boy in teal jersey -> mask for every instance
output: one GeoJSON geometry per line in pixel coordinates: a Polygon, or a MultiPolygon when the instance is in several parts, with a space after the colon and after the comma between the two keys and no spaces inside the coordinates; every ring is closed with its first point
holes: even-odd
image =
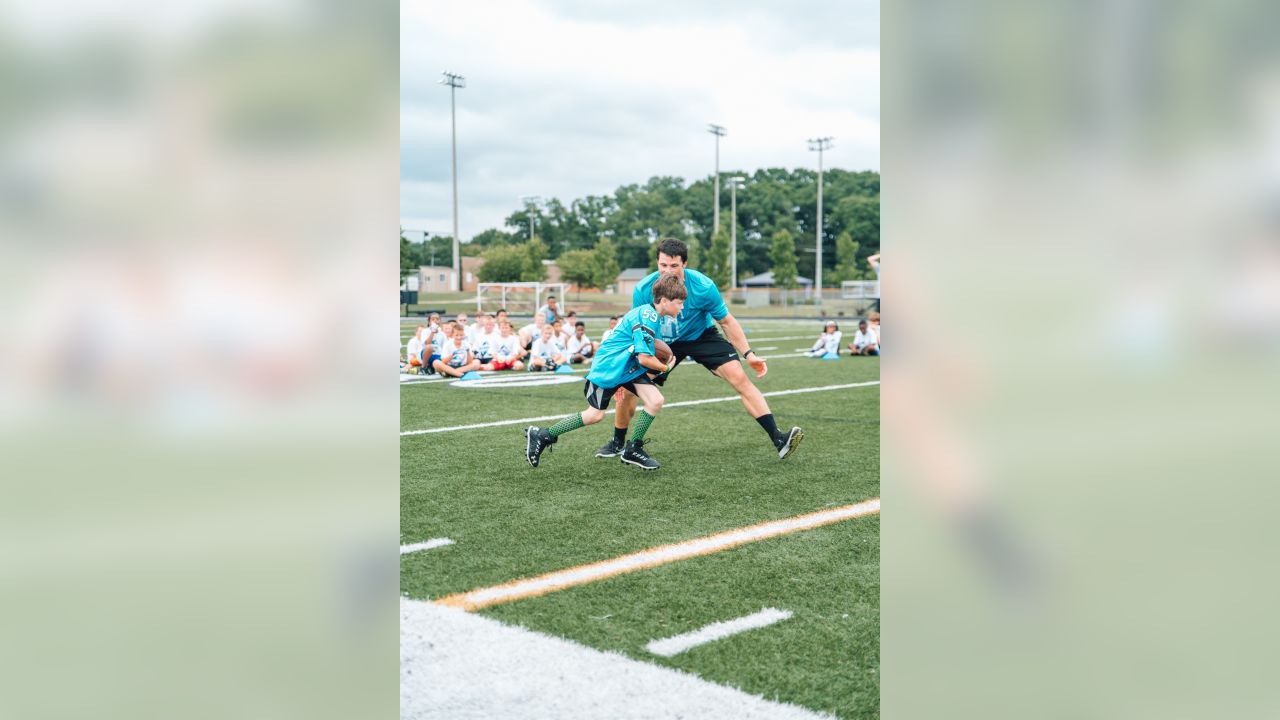
{"type": "Polygon", "coordinates": [[[681,279],[673,275],[660,278],[653,283],[653,302],[633,308],[619,323],[617,328],[601,345],[584,384],[584,393],[589,407],[582,412],[566,418],[546,429],[533,425],[526,429],[526,458],[533,467],[538,467],[542,452],[555,443],[560,435],[600,421],[618,388],[624,388],[640,399],[644,406],[636,415],[635,427],[621,454],[621,461],[651,471],[661,466],[643,451],[645,434],[663,403],[663,396],[650,375],[666,372],[670,367],[656,359],[654,348],[663,320],[676,317],[683,307],[687,292],[681,279]]]}

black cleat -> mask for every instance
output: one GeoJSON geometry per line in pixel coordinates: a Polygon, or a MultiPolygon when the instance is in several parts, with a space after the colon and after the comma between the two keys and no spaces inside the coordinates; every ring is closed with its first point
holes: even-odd
{"type": "Polygon", "coordinates": [[[551,436],[547,430],[536,426],[530,426],[525,430],[527,441],[526,458],[532,467],[538,467],[541,454],[557,441],[556,437],[551,436]]]}
{"type": "Polygon", "coordinates": [[[600,458],[610,458],[615,457],[623,452],[623,444],[618,442],[616,438],[612,438],[596,452],[595,457],[600,458]]]}
{"type": "Polygon", "coordinates": [[[644,440],[634,440],[626,442],[621,454],[621,462],[634,465],[644,470],[655,470],[660,468],[660,464],[643,451],[644,440]]]}
{"type": "Polygon", "coordinates": [[[793,427],[784,440],[776,445],[779,459],[785,459],[794,453],[800,442],[804,436],[800,427],[793,427]]]}

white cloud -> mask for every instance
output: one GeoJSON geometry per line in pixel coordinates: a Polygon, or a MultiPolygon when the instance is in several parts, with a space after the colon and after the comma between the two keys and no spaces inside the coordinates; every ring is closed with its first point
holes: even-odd
{"type": "Polygon", "coordinates": [[[402,217],[406,226],[441,231],[451,228],[449,91],[436,83],[445,68],[466,75],[468,87],[458,91],[460,230],[464,238],[500,224],[524,193],[569,200],[660,175],[702,178],[713,172],[714,139],[704,131],[708,121],[727,126],[729,135],[721,140],[721,169],[750,171],[763,167],[814,166],[817,158],[806,149],[806,137],[835,135],[835,147],[826,154],[826,166],[858,170],[879,168],[879,50],[872,44],[878,28],[878,8],[864,4],[856,15],[840,9],[815,10],[774,4],[775,11],[751,6],[719,15],[678,9],[668,21],[660,3],[642,15],[614,17],[593,6],[523,0],[478,3],[406,2],[401,7],[402,217]]]}

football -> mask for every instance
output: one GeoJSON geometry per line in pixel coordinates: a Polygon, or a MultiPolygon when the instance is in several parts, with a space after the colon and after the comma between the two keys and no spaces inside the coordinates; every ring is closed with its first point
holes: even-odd
{"type": "Polygon", "coordinates": [[[673,353],[669,345],[661,340],[655,340],[655,356],[661,363],[669,363],[673,357],[673,353]]]}

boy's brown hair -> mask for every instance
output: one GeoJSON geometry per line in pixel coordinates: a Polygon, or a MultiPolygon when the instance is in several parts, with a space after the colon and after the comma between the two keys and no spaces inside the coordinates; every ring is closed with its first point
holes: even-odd
{"type": "Polygon", "coordinates": [[[655,302],[665,299],[674,300],[682,300],[687,298],[687,291],[682,280],[673,273],[667,273],[658,278],[652,285],[652,294],[655,302]]]}

